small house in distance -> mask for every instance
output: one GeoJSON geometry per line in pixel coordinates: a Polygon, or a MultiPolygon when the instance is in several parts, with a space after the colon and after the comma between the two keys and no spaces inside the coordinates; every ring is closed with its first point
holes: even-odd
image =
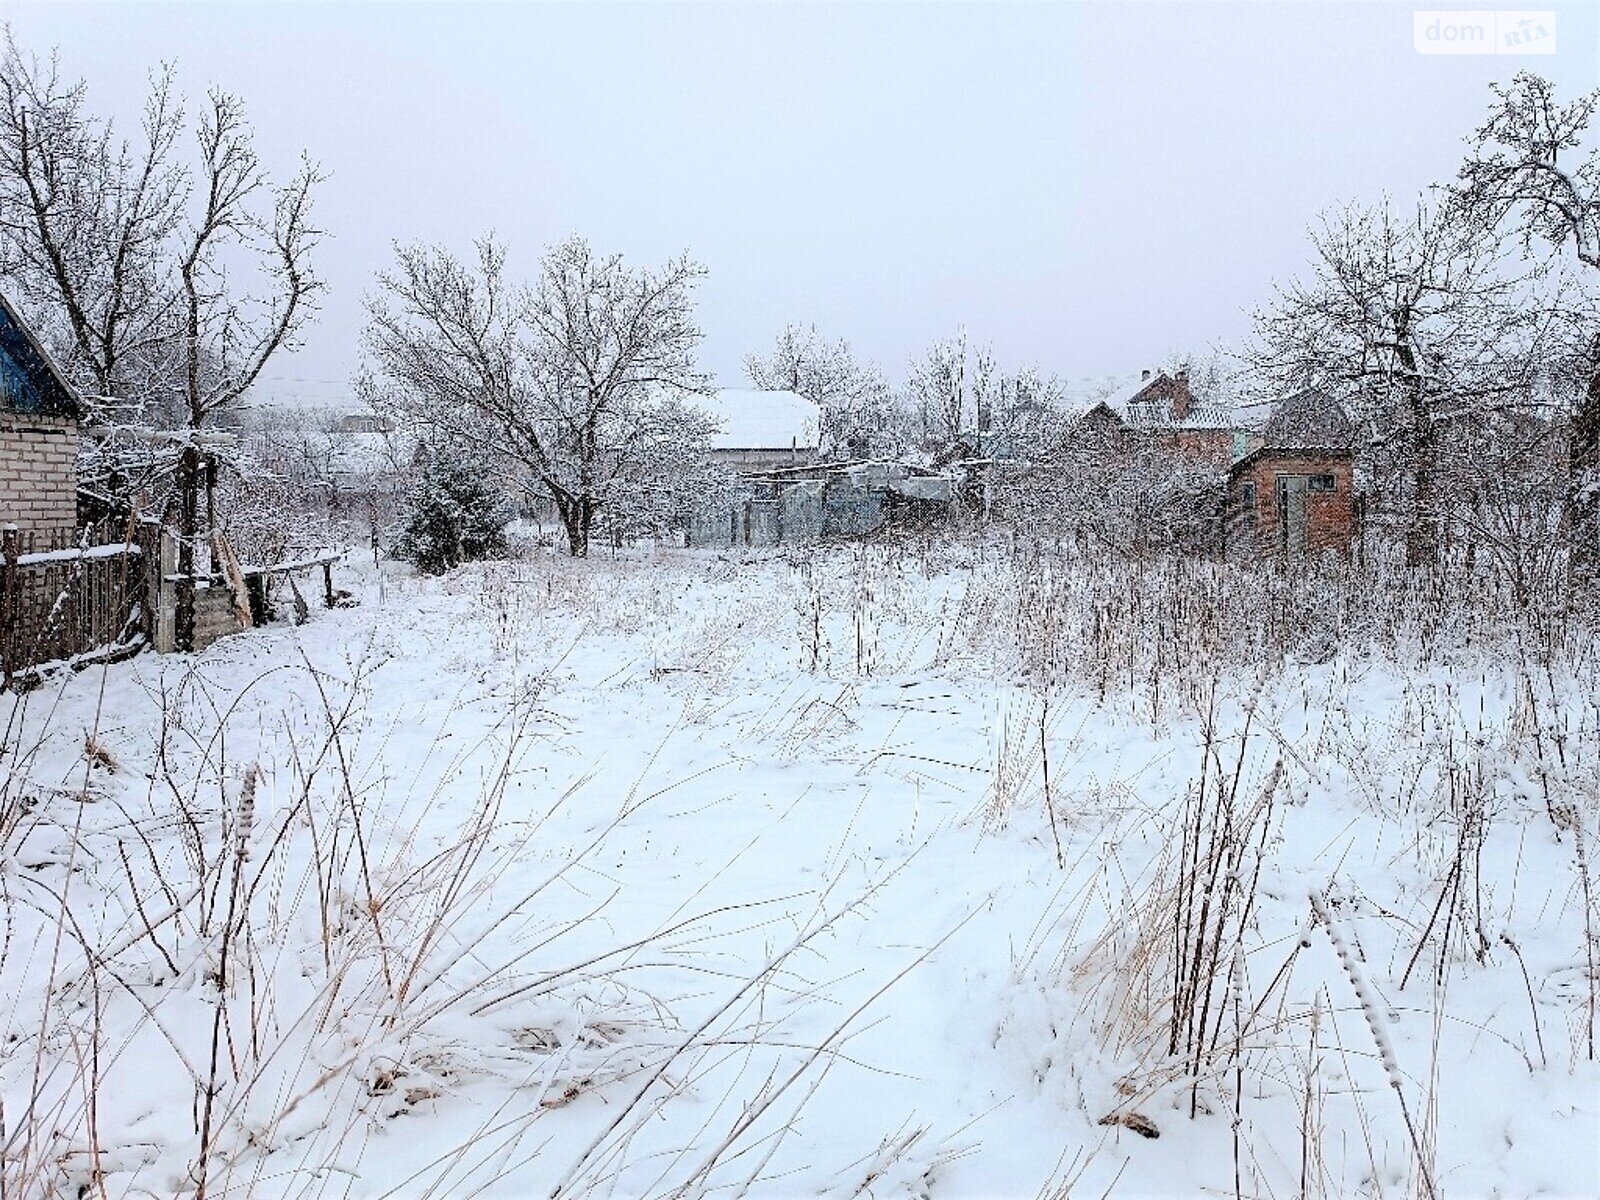
{"type": "Polygon", "coordinates": [[[77,468],[79,403],[76,395],[7,298],[0,294],[0,525],[13,524],[24,530],[59,532],[73,530],[77,516],[77,468]]]}
{"type": "Polygon", "coordinates": [[[820,461],[820,412],[816,404],[790,390],[724,389],[694,402],[720,423],[720,431],[712,437],[710,458],[738,478],[734,497],[710,500],[693,514],[686,535],[690,547],[769,546],[810,542],[822,537],[866,537],[885,527],[913,527],[948,516],[954,497],[954,476],[939,470],[907,464],[864,460],[820,461]]]}
{"type": "Polygon", "coordinates": [[[1228,554],[1295,556],[1323,552],[1348,554],[1354,532],[1354,426],[1342,404],[1315,391],[1305,391],[1280,401],[1252,440],[1254,447],[1228,467],[1226,546],[1228,554]]]}
{"type": "Polygon", "coordinates": [[[1136,375],[1082,381],[1069,399],[1080,413],[1074,423],[1075,437],[1123,443],[1129,449],[1134,438],[1144,435],[1165,451],[1222,469],[1245,449],[1231,409],[1199,402],[1193,393],[1187,369],[1170,372],[1144,369],[1136,375]]]}
{"type": "Polygon", "coordinates": [[[711,459],[735,472],[760,471],[803,465],[814,461],[820,444],[820,411],[816,404],[791,390],[721,389],[707,396],[694,398],[695,405],[709,413],[722,426],[711,440],[711,459]]]}
{"type": "Polygon", "coordinates": [[[391,434],[397,430],[397,423],[391,416],[368,411],[355,411],[341,414],[336,421],[337,433],[350,435],[391,434]]]}

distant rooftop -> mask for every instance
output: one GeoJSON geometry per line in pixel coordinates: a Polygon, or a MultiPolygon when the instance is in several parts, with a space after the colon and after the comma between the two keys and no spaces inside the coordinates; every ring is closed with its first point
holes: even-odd
{"type": "Polygon", "coordinates": [[[1342,402],[1314,389],[1307,389],[1278,400],[1268,420],[1261,426],[1260,435],[1267,446],[1277,449],[1347,449],[1354,445],[1356,438],[1356,426],[1349,411],[1342,402]]]}
{"type": "Polygon", "coordinates": [[[1224,404],[1196,402],[1182,421],[1172,419],[1170,393],[1173,377],[1164,371],[1147,369],[1127,374],[1077,377],[1064,382],[1064,406],[1069,414],[1082,415],[1103,404],[1120,420],[1131,426],[1196,429],[1232,429],[1246,427],[1237,410],[1224,404]],[[1151,396],[1142,396],[1148,390],[1151,396]]]}
{"type": "Polygon", "coordinates": [[[397,424],[390,416],[367,411],[356,411],[342,414],[338,419],[338,428],[341,433],[350,434],[360,434],[375,433],[384,434],[394,432],[397,424]]]}
{"type": "Polygon", "coordinates": [[[1153,374],[1146,372],[1129,373],[1073,377],[1063,380],[1063,407],[1071,413],[1083,414],[1103,402],[1120,416],[1125,408],[1127,400],[1152,381],[1153,374]]]}
{"type": "Polygon", "coordinates": [[[818,405],[791,390],[722,389],[709,396],[694,397],[693,403],[721,422],[722,429],[711,440],[712,449],[725,451],[744,450],[814,449],[818,446],[820,425],[818,405]]]}

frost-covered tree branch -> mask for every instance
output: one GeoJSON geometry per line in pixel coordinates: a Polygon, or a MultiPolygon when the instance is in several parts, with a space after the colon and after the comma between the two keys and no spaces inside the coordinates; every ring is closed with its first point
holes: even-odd
{"type": "Polygon", "coordinates": [[[287,186],[274,190],[254,148],[254,138],[239,97],[214,89],[200,118],[196,136],[200,163],[197,176],[203,204],[189,224],[178,269],[182,295],[184,391],[189,425],[198,428],[214,413],[230,406],[256,381],[269,358],[292,342],[314,311],[315,298],[324,288],[309,259],[322,233],[310,222],[313,192],[324,176],[308,159],[287,186]],[[267,295],[253,298],[230,286],[229,265],[242,253],[258,255],[267,295]],[[261,199],[270,195],[270,215],[261,199]]]}
{"type": "Polygon", "coordinates": [[[899,447],[891,445],[892,400],[888,384],[877,366],[858,363],[847,340],[828,341],[812,326],[788,325],[778,336],[772,350],[766,355],[749,354],[745,360],[746,375],[757,388],[793,391],[817,404],[821,413],[821,447],[825,454],[845,453],[856,456],[899,447]]]}
{"type": "MultiPolygon", "coordinates": [[[[1593,144],[1590,125],[1600,100],[1600,89],[1562,105],[1556,98],[1552,82],[1525,70],[1508,85],[1491,84],[1494,97],[1487,120],[1475,133],[1454,194],[1457,203],[1490,227],[1509,228],[1529,253],[1538,242],[1556,251],[1569,251],[1589,272],[1600,272],[1600,148],[1593,144]]],[[[1568,475],[1564,522],[1572,547],[1574,568],[1581,577],[1600,578],[1600,333],[1592,303],[1583,309],[1579,352],[1569,356],[1581,381],[1573,396],[1568,433],[1568,475]]]]}
{"type": "Polygon", "coordinates": [[[714,423],[687,401],[710,386],[693,359],[701,335],[693,320],[691,293],[703,270],[684,256],[655,271],[629,269],[618,256],[600,257],[579,237],[566,240],[546,253],[532,288],[517,288],[506,278],[504,247],[489,236],[476,243],[476,261],[469,266],[440,247],[397,246],[397,270],[379,276],[377,293],[369,299],[366,344],[373,366],[362,389],[378,404],[400,409],[412,418],[501,453],[510,469],[539,485],[557,509],[573,556],[586,556],[598,514],[607,507],[637,506],[641,498],[664,491],[704,454],[714,423]]]}

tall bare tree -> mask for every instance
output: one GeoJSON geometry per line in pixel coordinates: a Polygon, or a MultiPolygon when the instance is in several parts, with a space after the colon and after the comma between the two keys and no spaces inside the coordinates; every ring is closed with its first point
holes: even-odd
{"type": "MultiPolygon", "coordinates": [[[[1530,253],[1537,245],[1569,253],[1600,283],[1600,147],[1594,144],[1590,125],[1600,100],[1600,89],[1563,104],[1557,100],[1552,82],[1523,70],[1507,85],[1491,84],[1494,97],[1487,119],[1471,138],[1469,156],[1462,167],[1456,191],[1458,201],[1491,225],[1510,228],[1530,253]]],[[[1572,541],[1574,570],[1591,579],[1600,577],[1600,327],[1600,315],[1585,311],[1576,364],[1582,376],[1570,411],[1565,521],[1572,541]]]]}
{"type": "Polygon", "coordinates": [[[710,386],[693,358],[701,336],[693,320],[692,289],[704,271],[685,256],[657,270],[630,270],[618,256],[597,256],[582,238],[569,238],[546,253],[532,288],[518,288],[505,277],[505,248],[488,236],[476,243],[475,262],[464,263],[439,247],[398,246],[396,270],[379,275],[377,293],[369,298],[365,342],[373,367],[360,386],[374,405],[394,409],[486,449],[486,465],[498,457],[541,486],[559,512],[572,556],[586,556],[597,514],[606,505],[660,490],[704,454],[714,423],[689,401],[710,386]]]}
{"type": "MultiPolygon", "coordinates": [[[[53,340],[103,419],[155,419],[197,430],[241,398],[275,354],[292,344],[311,315],[322,285],[310,261],[320,234],[310,220],[312,195],[322,176],[307,159],[289,184],[275,189],[254,150],[254,139],[239,98],[213,89],[194,127],[195,161],[180,152],[188,122],[168,67],[153,75],[138,144],[118,139],[113,123],[90,114],[84,82],[64,83],[54,56],[45,62],[22,52],[8,32],[0,67],[0,269],[53,340]]],[[[186,648],[192,636],[193,577],[201,482],[200,455],[191,437],[179,449],[176,490],[180,583],[178,644],[186,648]]]]}
{"type": "Polygon", "coordinates": [[[0,275],[44,333],[74,382],[90,397],[137,404],[171,399],[174,291],[169,258],[173,238],[181,227],[191,181],[176,154],[184,119],[169,67],[153,74],[136,142],[119,138],[113,124],[89,113],[85,82],[63,80],[55,56],[43,61],[20,49],[7,30],[0,60],[0,275]]]}
{"type": "Polygon", "coordinates": [[[271,357],[293,341],[313,314],[315,299],[325,286],[312,268],[311,253],[322,234],[311,221],[312,194],[324,176],[304,156],[298,173],[285,185],[274,188],[254,149],[254,138],[239,97],[213,89],[198,121],[196,132],[198,162],[193,175],[200,204],[183,228],[177,265],[184,396],[190,427],[202,427],[214,413],[232,406],[252,386],[271,357]],[[243,256],[256,259],[255,281],[266,285],[257,293],[231,284],[239,277],[243,256]]]}
{"type": "Polygon", "coordinates": [[[1392,467],[1391,481],[1403,495],[1407,562],[1418,566],[1436,559],[1439,515],[1438,444],[1442,425],[1483,407],[1507,408],[1532,402],[1538,358],[1530,350],[1542,335],[1537,313],[1523,303],[1533,280],[1501,257],[1481,226],[1454,207],[1419,203],[1411,213],[1397,213],[1387,201],[1372,207],[1350,206],[1324,216],[1312,235],[1314,257],[1310,276],[1280,288],[1276,305],[1256,315],[1256,341],[1248,356],[1282,394],[1311,389],[1356,411],[1373,458],[1392,467]]]}
{"type": "Polygon", "coordinates": [[[957,453],[964,437],[969,437],[978,424],[969,379],[970,367],[967,335],[963,328],[954,338],[938,340],[910,364],[905,385],[905,406],[923,447],[938,455],[957,453]]]}
{"type": "Polygon", "coordinates": [[[8,32],[0,66],[0,273],[49,335],[74,378],[91,397],[197,428],[242,397],[274,354],[295,343],[323,286],[311,262],[320,234],[311,221],[311,201],[322,174],[306,159],[288,184],[276,188],[259,159],[240,98],[213,90],[193,127],[194,159],[182,152],[189,123],[169,67],[153,74],[137,140],[120,139],[114,123],[89,112],[84,81],[64,82],[55,56],[43,61],[22,51],[8,32]]]}
{"type": "Polygon", "coordinates": [[[757,388],[790,390],[816,403],[821,411],[821,445],[825,453],[869,454],[882,444],[889,419],[890,389],[878,367],[859,363],[846,340],[829,341],[812,326],[788,325],[780,332],[771,351],[765,355],[750,354],[745,359],[746,374],[757,388]]]}
{"type": "Polygon", "coordinates": [[[1058,384],[1030,368],[1008,372],[1000,367],[988,347],[971,347],[964,329],[954,337],[937,341],[911,364],[905,387],[905,406],[924,448],[942,456],[954,453],[1024,457],[1041,447],[1060,401],[1058,384]]]}

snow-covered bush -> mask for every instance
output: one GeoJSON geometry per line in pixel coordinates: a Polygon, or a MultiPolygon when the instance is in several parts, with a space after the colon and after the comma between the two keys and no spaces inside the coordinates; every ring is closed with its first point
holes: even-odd
{"type": "Polygon", "coordinates": [[[502,489],[477,469],[471,457],[455,444],[440,440],[423,447],[417,454],[418,470],[415,481],[407,496],[402,526],[395,547],[396,554],[429,574],[442,574],[466,562],[503,556],[507,548],[505,530],[514,513],[502,489]]]}
{"type": "Polygon", "coordinates": [[[1143,430],[1108,432],[1076,429],[1060,434],[1052,447],[1029,462],[1002,462],[991,475],[995,512],[1025,533],[1069,539],[1103,553],[1135,556],[1156,553],[1215,554],[1222,546],[1224,482],[1215,466],[1172,452],[1143,430]]]}

